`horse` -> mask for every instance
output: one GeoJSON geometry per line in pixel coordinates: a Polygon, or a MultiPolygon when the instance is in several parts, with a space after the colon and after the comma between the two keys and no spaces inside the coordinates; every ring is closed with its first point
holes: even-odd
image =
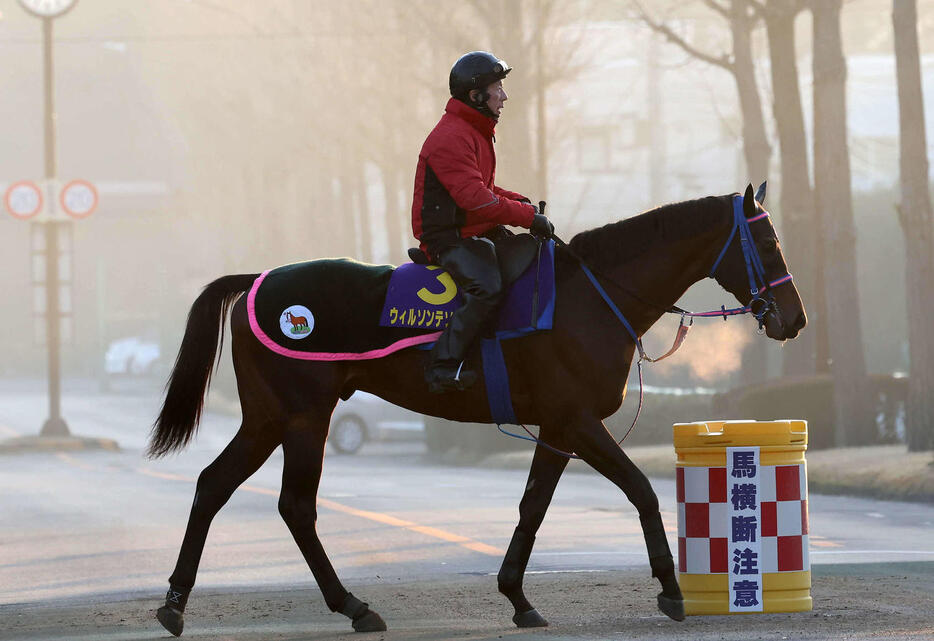
{"type": "Polygon", "coordinates": [[[285,312],[286,320],[296,329],[305,328],[309,327],[308,319],[304,316],[294,316],[288,311],[285,312]]]}
{"type": "MultiPolygon", "coordinates": [[[[636,348],[642,354],[640,337],[695,283],[710,275],[748,310],[752,309],[767,337],[780,341],[794,338],[806,324],[806,312],[788,271],[776,234],[763,206],[765,182],[754,195],[750,184],[743,194],[712,196],[671,204],[578,234],[567,245],[559,244],[555,252],[556,296],[553,329],[503,341],[514,411],[520,423],[540,427],[516,527],[497,577],[498,589],[514,608],[513,623],[520,628],[548,625],[523,592],[523,578],[535,539],[571,451],[616,485],[638,511],[652,576],[660,582],[657,607],[673,620],[684,620],[683,602],[656,495],[650,483],[602,424],[622,405],[636,348]],[[632,326],[625,332],[621,320],[632,326]]],[[[152,430],[148,453],[153,459],[183,448],[195,433],[229,313],[233,360],[242,411],[242,425],[227,447],[198,477],[194,502],[164,605],[157,610],[158,621],[176,637],[183,631],[183,616],[212,519],[239,486],[263,464],[278,445],[283,447],[284,465],[278,509],[315,578],[329,610],[347,615],[355,631],[386,630],[386,624],[378,613],[343,587],[316,532],[316,500],[330,418],[337,402],[360,389],[422,414],[473,423],[492,423],[485,386],[480,383],[465,391],[430,394],[422,375],[429,353],[408,347],[380,359],[330,362],[288,359],[263,346],[250,330],[244,294],[259,274],[226,275],[208,284],[193,304],[162,407],[152,430]]]]}

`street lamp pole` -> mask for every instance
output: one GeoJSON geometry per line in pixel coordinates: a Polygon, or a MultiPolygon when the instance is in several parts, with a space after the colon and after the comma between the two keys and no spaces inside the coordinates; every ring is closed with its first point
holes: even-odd
{"type": "MultiPolygon", "coordinates": [[[[49,415],[38,436],[70,436],[68,425],[62,415],[61,331],[58,296],[59,292],[58,235],[61,225],[54,215],[45,224],[45,312],[46,344],[48,349],[49,415]]],[[[55,84],[53,76],[52,43],[52,17],[42,17],[42,79],[44,99],[43,120],[43,132],[45,140],[45,176],[47,188],[46,201],[52,213],[57,205],[55,197],[56,160],[55,131],[55,84]]]]}

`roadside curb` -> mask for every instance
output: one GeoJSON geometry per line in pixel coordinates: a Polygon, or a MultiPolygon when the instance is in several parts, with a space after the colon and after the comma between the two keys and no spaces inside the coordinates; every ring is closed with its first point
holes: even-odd
{"type": "Polygon", "coordinates": [[[0,442],[0,454],[14,454],[34,452],[81,451],[100,450],[117,452],[121,450],[119,446],[113,439],[69,436],[63,437],[20,436],[6,439],[0,442]]]}
{"type": "MultiPolygon", "coordinates": [[[[931,453],[908,453],[905,446],[889,445],[864,448],[843,448],[836,450],[816,450],[807,453],[808,489],[811,493],[852,496],[865,498],[926,503],[934,503],[934,458],[931,453]]],[[[675,475],[675,452],[671,446],[640,446],[626,449],[626,453],[647,477],[673,479],[675,475]]],[[[475,463],[478,467],[506,469],[528,469],[531,464],[532,448],[528,451],[492,454],[475,463]]],[[[580,461],[572,460],[566,470],[571,473],[598,474],[591,467],[580,461]]]]}

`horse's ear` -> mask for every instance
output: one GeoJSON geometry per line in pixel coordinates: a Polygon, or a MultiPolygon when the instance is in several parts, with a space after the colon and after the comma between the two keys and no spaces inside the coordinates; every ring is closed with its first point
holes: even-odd
{"type": "Polygon", "coordinates": [[[743,197],[743,210],[746,217],[749,218],[756,214],[756,204],[754,198],[752,185],[748,184],[743,197]]]}
{"type": "Polygon", "coordinates": [[[764,206],[765,198],[766,197],[767,181],[763,181],[759,186],[754,197],[759,204],[764,206]]]}

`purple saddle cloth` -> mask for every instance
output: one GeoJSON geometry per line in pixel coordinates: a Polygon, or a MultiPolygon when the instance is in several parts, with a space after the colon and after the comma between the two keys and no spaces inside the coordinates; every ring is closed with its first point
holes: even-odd
{"type": "MultiPolygon", "coordinates": [[[[439,331],[445,327],[454,311],[463,304],[463,298],[450,275],[438,266],[409,263],[396,268],[391,276],[379,324],[386,327],[423,329],[427,331],[439,331]]],[[[549,241],[542,244],[539,254],[519,277],[509,287],[496,322],[496,335],[500,338],[508,338],[540,330],[552,329],[555,293],[554,262],[554,242],[549,241]]]]}

